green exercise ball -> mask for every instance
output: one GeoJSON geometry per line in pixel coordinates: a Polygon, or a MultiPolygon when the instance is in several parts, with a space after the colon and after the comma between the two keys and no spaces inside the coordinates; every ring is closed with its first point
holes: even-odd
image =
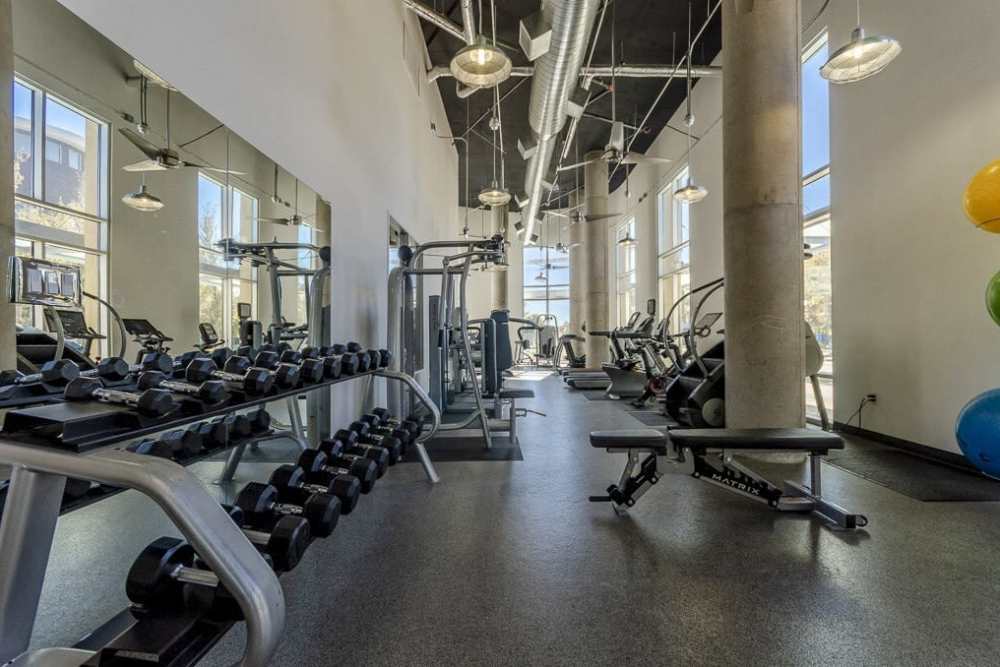
{"type": "Polygon", "coordinates": [[[986,293],[986,303],[987,309],[994,322],[1000,325],[1000,271],[990,279],[987,286],[986,293]]]}

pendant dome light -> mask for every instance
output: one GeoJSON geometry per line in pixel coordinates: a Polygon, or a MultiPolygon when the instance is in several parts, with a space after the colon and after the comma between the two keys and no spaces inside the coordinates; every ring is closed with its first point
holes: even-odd
{"type": "MultiPolygon", "coordinates": [[[[483,189],[478,196],[479,201],[485,206],[496,207],[507,205],[511,199],[511,194],[505,187],[505,174],[503,156],[503,128],[500,104],[499,88],[498,83],[494,84],[494,107],[490,122],[490,127],[493,132],[494,137],[492,155],[493,165],[493,178],[490,186],[483,189]],[[497,178],[497,157],[498,142],[501,155],[500,160],[501,170],[499,184],[497,178]]],[[[495,5],[491,0],[491,7],[493,40],[495,45],[495,5]]]]}
{"type": "Polygon", "coordinates": [[[143,174],[139,191],[129,193],[123,196],[121,201],[129,207],[141,212],[152,212],[157,211],[163,208],[164,204],[162,200],[148,192],[145,182],[145,175],[143,174]]]}
{"type": "Polygon", "coordinates": [[[498,47],[489,43],[484,35],[479,35],[473,43],[460,50],[452,59],[450,65],[450,70],[455,79],[466,85],[479,88],[496,86],[509,78],[512,70],[512,63],[509,57],[498,47]]]}
{"type": "Polygon", "coordinates": [[[692,4],[689,0],[688,32],[687,73],[687,112],[685,118],[687,143],[688,169],[688,176],[686,184],[674,192],[673,196],[675,200],[690,204],[700,202],[708,196],[708,191],[705,187],[695,184],[692,175],[693,170],[692,149],[692,138],[691,133],[695,118],[692,112],[692,37],[691,33],[692,27],[692,4]]]}
{"type": "Polygon", "coordinates": [[[900,43],[892,37],[881,35],[866,36],[861,20],[860,0],[857,0],[857,27],[852,31],[850,42],[835,51],[820,69],[821,76],[832,83],[842,84],[860,81],[875,75],[882,71],[898,56],[902,49],[900,43]]]}

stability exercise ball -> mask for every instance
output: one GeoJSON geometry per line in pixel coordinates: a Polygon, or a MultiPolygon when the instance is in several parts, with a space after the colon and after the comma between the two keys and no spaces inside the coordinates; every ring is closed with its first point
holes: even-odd
{"type": "Polygon", "coordinates": [[[986,304],[988,312],[996,324],[1000,325],[1000,272],[997,272],[990,280],[987,286],[986,293],[986,304]]]}
{"type": "Polygon", "coordinates": [[[967,403],[961,411],[956,422],[956,439],[962,452],[969,461],[983,472],[994,477],[1000,477],[1000,389],[991,389],[977,396],[967,403]]]}
{"type": "Polygon", "coordinates": [[[977,173],[971,180],[966,188],[963,199],[963,204],[965,212],[970,221],[980,229],[994,233],[1000,233],[1000,159],[989,164],[977,173]]]}

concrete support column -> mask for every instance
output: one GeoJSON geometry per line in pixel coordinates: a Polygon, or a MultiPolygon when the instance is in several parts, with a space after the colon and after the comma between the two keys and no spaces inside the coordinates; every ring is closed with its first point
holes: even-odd
{"type": "MultiPolygon", "coordinates": [[[[0,0],[0,279],[5,287],[9,280],[8,271],[9,257],[14,255],[14,215],[12,94],[14,65],[13,47],[12,9],[10,0],[0,0]]],[[[0,298],[0,369],[16,369],[15,307],[4,298],[0,298]]]]}
{"type": "MultiPolygon", "coordinates": [[[[609,249],[607,220],[582,222],[584,242],[581,247],[584,266],[583,278],[585,287],[583,313],[587,331],[608,330],[609,298],[608,253],[609,249]]],[[[584,210],[587,215],[602,215],[607,213],[609,192],[608,183],[608,164],[599,158],[603,151],[593,151],[586,154],[585,159],[591,160],[584,169],[584,192],[586,197],[584,210]]],[[[587,335],[586,360],[588,367],[599,367],[602,362],[609,360],[607,338],[587,335]]]]}
{"type": "MultiPolygon", "coordinates": [[[[492,310],[504,310],[509,309],[508,294],[508,274],[506,266],[495,266],[492,272],[492,310]]],[[[508,205],[491,208],[491,234],[504,234],[506,239],[506,232],[508,224],[508,205]]],[[[513,252],[511,247],[508,252],[513,252]]]]}
{"type": "Polygon", "coordinates": [[[726,336],[726,423],[729,428],[795,427],[804,425],[804,336],[800,150],[800,3],[796,0],[723,0],[724,243],[726,336]]]}
{"type": "Polygon", "coordinates": [[[567,333],[583,336],[582,325],[586,319],[585,306],[587,286],[584,256],[585,250],[584,245],[585,227],[586,223],[571,221],[569,225],[569,243],[570,289],[570,318],[567,333]]]}

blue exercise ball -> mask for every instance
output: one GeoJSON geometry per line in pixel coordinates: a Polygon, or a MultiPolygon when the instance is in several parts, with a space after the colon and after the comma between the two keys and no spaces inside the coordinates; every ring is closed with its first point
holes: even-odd
{"type": "Polygon", "coordinates": [[[992,389],[975,397],[964,406],[956,420],[956,439],[965,457],[974,465],[988,475],[1000,478],[1000,389],[992,389]]]}

